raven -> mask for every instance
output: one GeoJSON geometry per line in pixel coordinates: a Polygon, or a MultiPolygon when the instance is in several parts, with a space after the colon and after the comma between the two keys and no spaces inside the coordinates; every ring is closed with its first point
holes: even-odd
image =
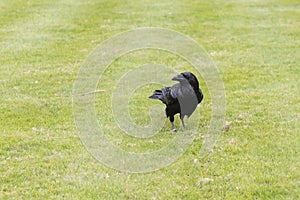
{"type": "Polygon", "coordinates": [[[180,82],[170,87],[165,87],[160,90],[155,90],[153,94],[149,98],[153,99],[157,99],[161,101],[166,105],[166,110],[165,108],[166,115],[169,119],[172,125],[172,130],[176,133],[176,129],[174,125],[174,115],[179,113],[183,128],[185,128],[184,120],[184,116],[190,117],[196,108],[198,104],[202,101],[203,97],[202,91],[199,87],[199,83],[196,77],[193,73],[189,72],[184,72],[172,78],[173,81],[177,81],[180,82]]]}

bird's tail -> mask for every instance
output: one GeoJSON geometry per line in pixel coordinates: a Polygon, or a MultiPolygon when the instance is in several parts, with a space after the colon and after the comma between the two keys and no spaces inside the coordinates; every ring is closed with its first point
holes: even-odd
{"type": "Polygon", "coordinates": [[[163,101],[161,102],[165,102],[164,96],[162,91],[160,90],[155,90],[153,94],[150,96],[148,97],[151,99],[157,99],[163,101]]]}

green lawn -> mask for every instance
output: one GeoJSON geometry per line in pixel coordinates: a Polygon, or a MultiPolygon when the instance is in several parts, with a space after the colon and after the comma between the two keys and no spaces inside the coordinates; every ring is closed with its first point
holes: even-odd
{"type": "MultiPolygon", "coordinates": [[[[90,0],[85,1],[69,0],[54,1],[46,0],[0,0],[0,199],[300,199],[300,193],[300,89],[300,61],[299,57],[300,39],[300,4],[298,0],[206,1],[178,0],[173,2],[164,0],[119,1],[111,0],[102,1],[90,0]],[[230,130],[221,134],[212,154],[204,159],[199,156],[203,138],[208,130],[211,117],[211,104],[209,90],[199,73],[200,82],[205,98],[199,109],[200,114],[199,133],[184,155],[171,165],[158,171],[142,174],[133,174],[120,172],[107,167],[98,162],[87,150],[80,139],[74,120],[72,106],[73,86],[81,67],[88,56],[98,45],[116,34],[141,27],[161,27],[178,31],[189,36],[204,47],[217,66],[226,90],[226,121],[231,123],[230,130]]],[[[192,67],[175,56],[167,53],[149,50],[137,52],[119,59],[105,72],[97,88],[106,90],[106,92],[97,94],[95,104],[98,119],[112,142],[129,151],[135,152],[154,150],[166,144],[175,135],[170,130],[170,125],[167,121],[161,133],[150,140],[137,140],[122,134],[113,120],[110,98],[115,85],[120,77],[129,70],[142,64],[157,63],[173,67],[178,71],[188,70],[196,72],[192,67]]],[[[141,88],[132,98],[129,110],[132,118],[139,124],[146,125],[150,119],[145,110],[158,103],[142,97],[150,94],[157,84],[141,88]]],[[[180,125],[178,118],[176,124],[180,125]]]]}

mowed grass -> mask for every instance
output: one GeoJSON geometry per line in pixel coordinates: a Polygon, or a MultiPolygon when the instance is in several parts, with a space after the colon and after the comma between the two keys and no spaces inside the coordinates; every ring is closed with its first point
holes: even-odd
{"type": "MultiPolygon", "coordinates": [[[[93,0],[81,1],[71,0],[53,1],[1,0],[0,5],[0,177],[0,199],[298,199],[300,179],[299,159],[300,147],[300,94],[299,90],[300,4],[297,0],[235,1],[152,1],[148,0],[136,1],[99,1],[93,0]],[[209,91],[201,75],[197,73],[206,98],[196,111],[200,113],[199,133],[185,154],[175,163],[158,171],[144,174],[135,174],[123,173],[106,167],[93,158],[81,142],[73,117],[72,106],[73,86],[80,68],[89,54],[106,39],[118,33],[139,27],[160,27],[172,29],[187,35],[203,46],[217,65],[226,90],[226,121],[231,123],[229,131],[221,133],[213,153],[204,159],[199,156],[203,138],[208,130],[211,117],[211,104],[209,91]]],[[[171,66],[178,71],[184,70],[197,71],[177,57],[164,52],[144,51],[118,59],[104,74],[97,88],[106,89],[105,93],[96,94],[95,105],[98,120],[112,142],[129,151],[138,152],[154,150],[166,144],[175,135],[169,130],[170,124],[166,123],[161,133],[151,140],[137,140],[121,133],[112,116],[110,96],[119,78],[129,70],[142,64],[153,63],[171,66]]],[[[139,89],[130,102],[130,115],[137,124],[145,125],[151,121],[147,110],[156,103],[146,98],[159,85],[149,85],[139,89]]]]}

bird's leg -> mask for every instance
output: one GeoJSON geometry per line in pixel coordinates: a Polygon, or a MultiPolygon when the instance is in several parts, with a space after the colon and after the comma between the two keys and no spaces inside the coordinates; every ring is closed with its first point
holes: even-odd
{"type": "Polygon", "coordinates": [[[184,121],[184,116],[180,116],[180,117],[182,124],[183,129],[186,129],[184,121]]]}
{"type": "Polygon", "coordinates": [[[174,124],[174,116],[170,116],[170,121],[172,125],[172,131],[175,132],[177,131],[174,124]]]}
{"type": "Polygon", "coordinates": [[[177,131],[175,127],[174,122],[171,122],[172,126],[172,131],[175,132],[177,131]]]}

